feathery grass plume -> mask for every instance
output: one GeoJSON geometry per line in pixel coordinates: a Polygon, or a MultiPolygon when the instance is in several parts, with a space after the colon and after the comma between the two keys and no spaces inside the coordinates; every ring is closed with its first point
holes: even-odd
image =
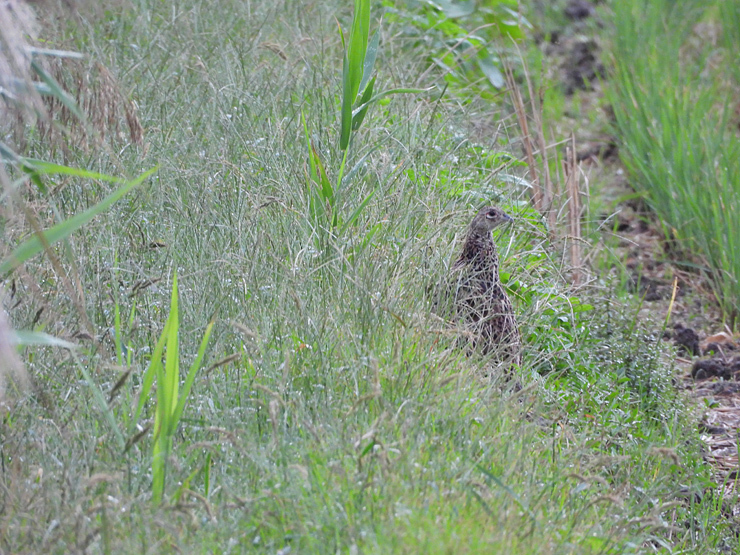
{"type": "MultiPolygon", "coordinates": [[[[19,358],[14,346],[14,334],[9,325],[5,311],[0,308],[0,407],[4,401],[6,385],[8,377],[13,378],[21,387],[25,387],[27,383],[27,375],[24,366],[19,358]]],[[[0,296],[2,296],[2,289],[0,289],[0,296]]]]}
{"type": "MultiPolygon", "coordinates": [[[[101,138],[121,139],[121,125],[127,126],[129,142],[138,145],[143,145],[144,131],[139,119],[137,106],[125,93],[113,74],[98,60],[87,61],[82,54],[48,47],[42,48],[33,45],[41,26],[30,3],[12,0],[0,4],[0,100],[0,114],[5,116],[3,122],[12,133],[17,143],[24,143],[28,124],[38,127],[42,138],[67,151],[72,144],[85,148],[97,144],[101,138]]],[[[52,6],[43,6],[44,16],[49,17],[55,12],[52,6]]],[[[65,5],[64,12],[74,8],[65,5]]]]}
{"type": "Polygon", "coordinates": [[[121,85],[108,68],[99,61],[68,56],[46,56],[33,67],[45,80],[50,79],[75,100],[72,106],[59,95],[44,96],[44,102],[49,118],[39,121],[39,129],[43,138],[66,149],[73,145],[85,148],[97,144],[99,138],[142,146],[144,138],[144,130],[139,120],[137,106],[124,92],[121,85]]]}
{"type": "Polygon", "coordinates": [[[5,102],[0,104],[0,114],[8,114],[8,103],[27,108],[37,108],[41,106],[40,97],[33,85],[33,77],[30,65],[30,57],[31,48],[26,39],[33,40],[37,34],[38,25],[32,9],[28,3],[17,0],[8,0],[0,4],[0,96],[5,102]]]}

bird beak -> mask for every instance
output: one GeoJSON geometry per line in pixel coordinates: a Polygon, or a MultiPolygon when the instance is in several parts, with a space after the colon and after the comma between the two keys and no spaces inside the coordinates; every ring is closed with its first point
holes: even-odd
{"type": "Polygon", "coordinates": [[[505,213],[504,214],[506,221],[506,223],[513,223],[514,221],[514,219],[509,215],[505,213]]]}

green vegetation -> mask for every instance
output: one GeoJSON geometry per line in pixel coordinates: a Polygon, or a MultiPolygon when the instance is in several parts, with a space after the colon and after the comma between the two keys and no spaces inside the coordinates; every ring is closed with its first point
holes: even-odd
{"type": "Polygon", "coordinates": [[[683,2],[630,0],[614,3],[613,74],[608,91],[616,119],[616,127],[622,143],[622,157],[632,177],[631,183],[642,192],[647,203],[665,223],[665,233],[675,248],[674,254],[688,266],[697,267],[709,275],[718,301],[732,322],[737,318],[740,300],[740,220],[734,216],[740,212],[740,138],[737,132],[735,91],[738,85],[736,55],[740,46],[736,23],[740,20],[740,3],[718,1],[717,6],[698,0],[683,2]],[[717,32],[722,22],[722,49],[696,36],[695,25],[705,19],[705,33],[717,32]]]}
{"type": "Polygon", "coordinates": [[[434,2],[421,2],[417,0],[406,2],[396,2],[385,0],[383,3],[388,13],[388,20],[404,26],[405,33],[425,55],[425,59],[442,77],[445,84],[454,87],[457,95],[462,96],[469,102],[474,102],[479,96],[489,101],[497,99],[499,92],[506,85],[502,64],[515,62],[517,55],[513,47],[514,43],[525,38],[525,29],[532,27],[522,15],[516,0],[490,0],[486,2],[456,2],[445,0],[434,2]]]}
{"type": "MultiPolygon", "coordinates": [[[[173,281],[170,312],[160,338],[153,351],[148,369],[143,375],[141,391],[132,424],[136,425],[147,402],[155,377],[157,382],[156,394],[157,398],[153,431],[152,470],[152,482],[153,500],[157,503],[162,501],[169,458],[172,448],[173,439],[178,428],[188,396],[204,356],[213,325],[209,323],[195,360],[192,364],[186,376],[182,391],[180,393],[179,348],[179,318],[177,277],[175,273],[173,281]],[[164,354],[166,363],[161,363],[164,354]]],[[[116,337],[120,337],[120,326],[118,326],[116,337]]],[[[135,434],[133,438],[138,438],[141,434],[135,434]]],[[[135,430],[131,425],[130,434],[135,430]]],[[[132,447],[130,442],[125,449],[132,447]]]]}
{"type": "MultiPolygon", "coordinates": [[[[36,387],[4,410],[0,424],[0,551],[12,553],[75,552],[438,553],[588,553],[701,552],[738,547],[703,461],[693,418],[675,387],[659,336],[638,325],[637,306],[625,306],[599,287],[574,290],[562,279],[562,257],[529,204],[523,165],[504,133],[479,133],[473,124],[501,121],[500,105],[477,103],[474,115],[461,100],[470,92],[434,72],[426,73],[429,52],[406,33],[404,20],[385,22],[380,31],[373,88],[389,90],[412,86],[430,90],[384,98],[367,111],[345,145],[347,102],[358,116],[367,88],[347,89],[345,53],[334,18],[350,29],[353,12],[341,3],[184,1],[114,9],[79,27],[74,46],[110,68],[135,98],[146,134],[140,146],[112,136],[100,155],[80,147],[56,150],[31,129],[24,154],[107,175],[140,175],[144,168],[158,167],[158,172],[56,246],[48,245],[9,276],[16,284],[10,314],[14,328],[44,331],[80,343],[73,357],[62,350],[25,347],[23,359],[36,387]],[[481,360],[454,348],[455,331],[430,313],[428,295],[444,278],[462,231],[477,206],[496,201],[517,216],[518,224],[496,236],[503,262],[502,277],[516,302],[526,346],[524,366],[514,382],[507,382],[481,360]],[[179,383],[181,354],[193,358],[183,383],[179,383]],[[71,297],[65,282],[79,283],[80,304],[71,297]],[[93,337],[78,333],[87,318],[93,337]]],[[[49,220],[72,220],[111,195],[111,182],[91,175],[41,175],[48,194],[24,191],[24,202],[49,220]]],[[[3,200],[3,259],[31,233],[3,200]]],[[[30,178],[18,167],[10,169],[19,186],[30,178]]]]}

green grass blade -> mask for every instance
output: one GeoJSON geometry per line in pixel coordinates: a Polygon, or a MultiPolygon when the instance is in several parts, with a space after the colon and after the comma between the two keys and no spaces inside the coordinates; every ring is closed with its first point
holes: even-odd
{"type": "Polygon", "coordinates": [[[214,323],[211,321],[208,325],[196,357],[189,369],[180,398],[173,414],[173,420],[177,425],[181,417],[197,372],[200,368],[210,337],[214,323]]]}
{"type": "Polygon", "coordinates": [[[370,105],[368,102],[372,97],[375,81],[375,77],[373,77],[364,90],[359,103],[364,106],[352,117],[352,130],[357,131],[360,127],[366,115],[370,105]]]}
{"type": "Polygon", "coordinates": [[[335,194],[340,191],[342,186],[347,159],[348,153],[346,150],[343,155],[338,174],[337,179],[335,194]]]}
{"type": "Polygon", "coordinates": [[[527,515],[531,520],[533,524],[536,523],[536,517],[526,502],[507,485],[503,483],[503,481],[480,465],[476,466],[484,475],[487,479],[493,482],[507,493],[519,506],[527,515]]]}
{"type": "Polygon", "coordinates": [[[122,452],[125,447],[125,441],[120,429],[119,429],[112,411],[109,406],[100,388],[92,378],[86,367],[82,363],[74,350],[69,350],[70,355],[75,362],[79,370],[92,393],[94,401],[100,411],[104,416],[117,441],[119,448],[122,452]]]}
{"type": "MultiPolygon", "coordinates": [[[[310,170],[309,179],[317,179],[316,165],[314,159],[312,146],[309,133],[307,124],[303,110],[301,114],[307,151],[309,155],[309,162],[310,170]]],[[[310,187],[310,181],[309,184],[310,187]]]]}
{"type": "Polygon", "coordinates": [[[43,232],[42,237],[37,235],[26,241],[16,248],[0,265],[0,275],[7,274],[37,254],[43,251],[46,245],[51,245],[66,238],[74,232],[89,222],[96,216],[107,210],[111,206],[131,190],[139,185],[158,169],[155,167],[133,180],[127,182],[103,200],[89,209],[58,224],[43,232]]]}
{"type": "Polygon", "coordinates": [[[376,145],[368,150],[360,159],[356,161],[354,166],[344,175],[342,183],[351,182],[358,173],[365,167],[366,161],[370,158],[372,154],[379,150],[380,146],[376,145]]]}
{"type": "Polygon", "coordinates": [[[376,193],[377,189],[370,192],[355,210],[347,221],[342,228],[342,232],[346,231],[357,219],[367,206],[370,201],[376,193]]]}
{"type": "Polygon", "coordinates": [[[316,149],[312,142],[311,146],[314,159],[320,180],[320,189],[319,189],[322,200],[328,202],[330,207],[334,208],[334,191],[330,181],[316,149]]]}
{"type": "Polygon", "coordinates": [[[179,324],[178,293],[177,273],[175,271],[173,279],[169,320],[170,320],[166,343],[165,366],[162,380],[158,382],[158,392],[161,388],[163,394],[161,398],[163,411],[162,430],[163,436],[168,437],[174,433],[174,425],[172,417],[178,399],[179,381],[179,350],[178,346],[179,324]]]}
{"type": "Polygon", "coordinates": [[[11,344],[23,346],[48,346],[61,347],[67,349],[77,349],[78,345],[42,332],[27,331],[21,330],[13,330],[10,339],[11,344]]]}
{"type": "Polygon", "coordinates": [[[155,378],[159,371],[157,366],[161,366],[161,360],[168,334],[170,322],[168,318],[163,331],[155,347],[151,357],[149,366],[144,375],[142,381],[142,385],[136,410],[131,425],[135,425],[139,419],[144,406],[148,399],[149,394],[155,378]]]}
{"type": "MultiPolygon", "coordinates": [[[[20,167],[28,176],[17,180],[13,183],[11,189],[14,190],[23,183],[25,182],[26,178],[30,178],[31,180],[43,194],[47,194],[48,190],[46,186],[41,179],[39,173],[34,168],[30,167],[29,168],[28,159],[18,155],[4,143],[0,142],[0,159],[20,167]]],[[[7,191],[3,193],[2,199],[7,193],[7,191]]]]}
{"type": "Polygon", "coordinates": [[[123,366],[122,338],[122,333],[120,313],[120,307],[117,298],[114,303],[114,343],[117,360],[119,366],[123,366]]]}
{"type": "Polygon", "coordinates": [[[125,179],[109,175],[78,168],[57,164],[37,159],[25,157],[18,157],[18,161],[22,166],[24,170],[36,172],[46,175],[64,175],[90,179],[113,183],[126,183],[125,179]]]}
{"type": "Polygon", "coordinates": [[[161,503],[163,497],[166,467],[167,446],[161,433],[162,409],[158,403],[155,415],[155,427],[154,442],[152,452],[152,496],[155,504],[161,503]]]}
{"type": "Polygon", "coordinates": [[[203,467],[204,479],[204,493],[207,498],[210,492],[210,481],[211,455],[210,451],[206,456],[205,462],[203,467]]]}
{"type": "Polygon", "coordinates": [[[340,23],[339,21],[335,19],[336,23],[337,23],[338,31],[341,41],[343,50],[346,50],[346,46],[344,33],[340,23]]]}

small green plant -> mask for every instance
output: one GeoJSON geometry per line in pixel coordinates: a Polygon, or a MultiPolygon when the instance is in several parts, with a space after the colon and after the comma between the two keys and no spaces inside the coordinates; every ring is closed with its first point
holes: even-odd
{"type": "Polygon", "coordinates": [[[342,80],[341,126],[340,141],[340,149],[346,151],[350,146],[352,135],[360,128],[371,105],[390,95],[404,93],[422,93],[424,89],[398,88],[374,93],[376,78],[373,74],[379,46],[379,29],[369,38],[370,16],[370,0],[355,0],[355,11],[349,41],[345,42],[344,34],[340,26],[340,35],[344,49],[342,80]]]}
{"type": "MultiPolygon", "coordinates": [[[[311,139],[305,115],[301,114],[309,162],[309,170],[306,181],[310,192],[310,212],[320,228],[325,225],[333,232],[342,224],[343,229],[353,224],[376,192],[372,190],[359,204],[347,220],[342,223],[338,212],[339,194],[343,186],[344,173],[353,137],[360,128],[371,105],[393,94],[420,93],[425,89],[403,88],[392,89],[376,93],[375,89],[376,77],[373,73],[379,46],[379,29],[370,38],[370,0],[355,0],[353,21],[348,41],[339,25],[339,31],[344,51],[342,70],[342,80],[340,140],[339,146],[342,153],[342,159],[334,183],[330,179],[319,152],[311,139]]],[[[367,154],[354,166],[359,169],[367,154]]]]}
{"type": "Polygon", "coordinates": [[[139,400],[132,423],[138,422],[156,378],[156,401],[152,455],[152,486],[153,502],[158,503],[162,502],[168,465],[168,458],[172,448],[173,438],[176,432],[193,383],[204,356],[212,330],[213,322],[208,324],[195,359],[190,367],[180,390],[179,346],[179,318],[177,273],[174,274],[172,287],[170,312],[161,335],[153,351],[150,363],[143,377],[139,400]],[[164,354],[164,364],[161,360],[164,354]]]}

